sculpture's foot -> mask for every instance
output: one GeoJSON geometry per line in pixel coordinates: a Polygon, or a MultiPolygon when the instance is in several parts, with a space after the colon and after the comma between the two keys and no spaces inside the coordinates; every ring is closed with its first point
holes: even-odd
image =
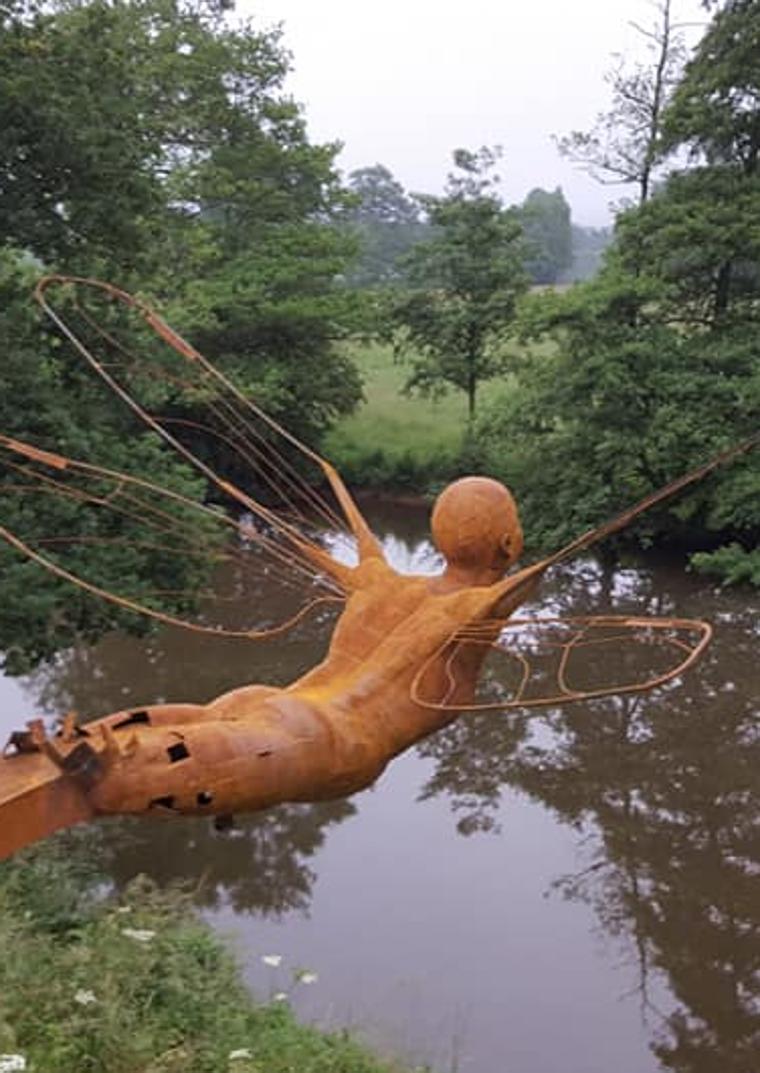
{"type": "Polygon", "coordinates": [[[103,763],[101,752],[105,750],[104,740],[100,749],[92,746],[76,729],[72,717],[67,717],[58,735],[48,739],[41,720],[32,721],[24,731],[13,734],[0,760],[0,861],[25,846],[58,830],[94,818],[94,811],[87,799],[87,788],[97,776],[103,763]]]}

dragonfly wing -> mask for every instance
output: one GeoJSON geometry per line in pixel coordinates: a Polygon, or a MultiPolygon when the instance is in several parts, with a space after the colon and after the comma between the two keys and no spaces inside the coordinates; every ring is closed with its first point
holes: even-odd
{"type": "Polygon", "coordinates": [[[312,607],[342,601],[342,593],[335,581],[284,550],[266,529],[249,516],[239,516],[216,505],[208,505],[140,477],[73,460],[0,435],[0,500],[4,520],[13,519],[13,525],[0,526],[0,535],[6,543],[54,575],[129,612],[144,615],[165,624],[182,626],[201,632],[251,638],[271,636],[297,623],[312,607]],[[38,509],[44,498],[47,510],[38,509]]]}
{"type": "Polygon", "coordinates": [[[437,710],[500,711],[558,706],[566,703],[643,692],[665,685],[685,672],[701,655],[713,634],[707,622],[686,619],[606,615],[559,618],[542,617],[483,622],[460,630],[421,670],[412,686],[412,698],[422,706],[437,710]],[[480,672],[476,698],[461,699],[465,675],[472,673],[473,658],[480,672]],[[443,662],[444,673],[430,673],[435,661],[443,662]]]}
{"type": "Polygon", "coordinates": [[[107,283],[58,275],[41,281],[35,294],[81,362],[134,416],[136,470],[124,474],[101,466],[98,459],[76,460],[6,438],[0,441],[0,484],[5,524],[0,534],[7,543],[54,574],[125,609],[167,622],[239,636],[262,637],[295,623],[314,605],[343,598],[348,568],[333,559],[326,538],[350,560],[355,553],[352,528],[347,525],[342,502],[323,491],[331,469],[318,454],[297,440],[142,302],[107,283]],[[147,429],[182,459],[200,498],[198,502],[140,478],[138,443],[147,429]],[[200,589],[213,577],[216,603],[200,589]],[[31,506],[44,496],[54,509],[42,511],[31,506]]]}

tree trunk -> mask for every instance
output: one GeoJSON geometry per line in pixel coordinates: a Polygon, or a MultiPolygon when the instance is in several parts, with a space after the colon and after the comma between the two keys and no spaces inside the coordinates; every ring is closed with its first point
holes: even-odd
{"type": "Polygon", "coordinates": [[[468,375],[467,389],[468,407],[468,427],[472,429],[475,414],[476,400],[477,380],[474,372],[470,371],[468,375]]]}
{"type": "Polygon", "coordinates": [[[722,317],[728,310],[730,295],[730,290],[732,271],[732,261],[727,261],[721,266],[716,279],[714,306],[714,315],[716,320],[722,317]]]}

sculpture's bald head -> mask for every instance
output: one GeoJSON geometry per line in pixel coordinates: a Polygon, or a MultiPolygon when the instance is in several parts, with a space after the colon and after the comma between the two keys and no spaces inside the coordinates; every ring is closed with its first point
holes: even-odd
{"type": "Polygon", "coordinates": [[[436,501],[432,515],[431,526],[434,542],[450,566],[470,571],[505,570],[520,556],[523,546],[523,536],[516,505],[513,496],[504,485],[493,479],[473,476],[460,479],[447,486],[436,501]]]}

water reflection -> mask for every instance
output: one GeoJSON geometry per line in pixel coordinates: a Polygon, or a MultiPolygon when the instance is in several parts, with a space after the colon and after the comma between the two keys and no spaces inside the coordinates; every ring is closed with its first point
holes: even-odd
{"type": "MultiPolygon", "coordinates": [[[[507,883],[511,860],[501,860],[505,829],[515,816],[514,790],[552,815],[558,828],[578,833],[583,858],[576,868],[550,856],[546,866],[565,904],[590,907],[599,926],[615,944],[626,943],[628,980],[648,1018],[645,1039],[657,1068],[685,1073],[750,1073],[760,1067],[760,770],[757,598],[748,592],[718,592],[669,563],[622,565],[589,559],[562,569],[540,595],[540,607],[553,614],[645,613],[709,618],[719,628],[704,660],[681,681],[648,696],[585,703],[531,717],[482,714],[458,720],[420,746],[411,777],[420,809],[444,806],[459,835],[490,835],[446,844],[452,868],[472,869],[468,846],[491,840],[493,876],[507,883]],[[663,993],[663,975],[673,996],[663,993]]],[[[383,786],[373,799],[312,806],[288,806],[241,820],[234,831],[220,836],[203,820],[174,823],[117,822],[96,828],[102,851],[117,884],[142,870],[165,882],[179,876],[191,882],[202,906],[267,917],[308,912],[326,856],[349,819],[366,821],[382,800],[383,786]]],[[[94,649],[70,652],[34,678],[31,687],[51,713],[74,708],[87,716],[152,699],[203,701],[244,681],[290,681],[321,656],[331,624],[326,618],[316,618],[301,626],[284,644],[217,641],[169,630],[147,642],[112,637],[94,649]]],[[[435,561],[429,545],[420,540],[425,513],[384,507],[373,518],[402,569],[431,569],[435,561]]],[[[483,1044],[468,1068],[489,1073],[500,1066],[498,1029],[505,1017],[494,1013],[493,1046],[483,1044]]],[[[393,881],[422,887],[433,843],[406,849],[421,862],[393,881]]],[[[522,1063],[520,1073],[565,1068],[565,1047],[558,1045],[555,1065],[522,1063]]],[[[498,938],[508,917],[504,904],[494,905],[488,933],[498,938]]],[[[619,1068],[642,1073],[644,1065],[621,1045],[619,1068]]],[[[393,837],[399,847],[409,835],[400,816],[393,837]]],[[[365,852],[378,848],[377,819],[363,830],[376,840],[365,852]]],[[[476,993],[478,978],[462,979],[463,994],[476,993]]],[[[380,948],[389,942],[390,922],[376,937],[380,948]]],[[[543,949],[538,927],[531,937],[532,951],[543,949]]],[[[426,928],[432,908],[414,926],[426,928]]],[[[598,1068],[579,1056],[577,1068],[598,1068]]]]}
{"type": "Polygon", "coordinates": [[[651,695],[588,703],[549,713],[536,733],[521,735],[511,723],[512,740],[501,736],[487,719],[461,720],[422,747],[438,764],[423,794],[447,794],[462,816],[459,830],[483,829],[498,803],[499,787],[517,787],[550,808],[560,821],[596,834],[584,870],[557,881],[563,896],[592,903],[602,927],[612,936],[628,935],[635,957],[637,986],[643,1004],[659,1022],[652,1047],[663,1068],[690,1073],[749,1073],[760,1065],[760,766],[757,600],[748,594],[721,594],[667,569],[624,571],[586,564],[557,578],[547,596],[566,613],[620,613],[643,607],[660,614],[677,607],[681,615],[706,615],[719,623],[716,639],[701,664],[677,685],[651,695]],[[652,971],[664,971],[679,1006],[659,1019],[648,992],[652,971]]]}
{"type": "Polygon", "coordinates": [[[196,904],[205,909],[231,908],[236,914],[253,912],[268,917],[280,917],[290,911],[308,912],[316,874],[309,861],[324,843],[328,830],[356,813],[356,808],[349,800],[311,805],[291,804],[236,820],[233,829],[219,833],[206,819],[192,819],[180,824],[172,821],[119,819],[97,827],[101,860],[119,889],[146,869],[157,883],[167,884],[181,877],[194,893],[196,904]]]}

